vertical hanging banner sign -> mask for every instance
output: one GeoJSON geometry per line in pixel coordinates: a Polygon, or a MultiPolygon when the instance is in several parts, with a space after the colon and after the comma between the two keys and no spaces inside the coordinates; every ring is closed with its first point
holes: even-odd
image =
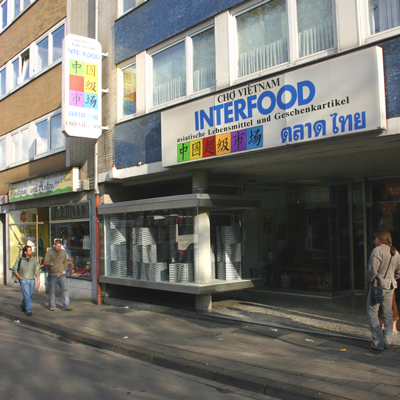
{"type": "Polygon", "coordinates": [[[97,40],[72,34],[68,34],[63,41],[63,84],[62,107],[62,120],[63,130],[66,135],[85,138],[98,139],[102,133],[102,100],[101,96],[102,80],[102,48],[100,44],[97,40]]]}

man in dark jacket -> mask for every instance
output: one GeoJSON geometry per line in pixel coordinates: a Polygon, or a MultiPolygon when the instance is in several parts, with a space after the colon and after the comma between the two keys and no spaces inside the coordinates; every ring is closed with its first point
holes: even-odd
{"type": "Polygon", "coordinates": [[[32,316],[32,297],[35,285],[35,277],[37,277],[37,282],[40,283],[40,268],[38,263],[36,259],[32,257],[32,246],[25,246],[22,251],[22,257],[17,261],[12,269],[13,274],[16,276],[20,283],[21,288],[23,296],[23,299],[20,306],[22,311],[26,312],[27,316],[32,316]]]}
{"type": "Polygon", "coordinates": [[[54,242],[53,249],[51,249],[46,253],[44,265],[48,268],[49,296],[49,310],[54,311],[56,307],[56,297],[55,292],[57,283],[62,292],[62,302],[64,311],[71,311],[73,308],[69,306],[70,301],[66,276],[66,272],[68,263],[67,253],[61,247],[61,240],[56,239],[54,242]]]}

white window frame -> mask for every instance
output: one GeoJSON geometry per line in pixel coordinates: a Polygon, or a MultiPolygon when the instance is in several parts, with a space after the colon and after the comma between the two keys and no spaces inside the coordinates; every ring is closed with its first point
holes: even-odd
{"type": "Polygon", "coordinates": [[[214,19],[195,29],[190,30],[161,45],[155,47],[148,52],[148,64],[147,75],[148,77],[146,86],[149,94],[148,99],[149,103],[147,109],[153,111],[167,107],[171,105],[175,104],[210,93],[216,90],[216,86],[210,87],[193,93],[193,44],[192,37],[213,28],[215,33],[215,24],[214,19]],[[156,106],[153,106],[153,56],[182,42],[185,42],[185,54],[186,76],[186,94],[178,98],[156,106]]]}
{"type": "Polygon", "coordinates": [[[369,0],[361,0],[361,7],[362,9],[360,14],[362,15],[364,23],[361,25],[363,26],[364,42],[365,44],[379,41],[396,36],[400,34],[400,26],[395,27],[384,31],[373,34],[370,33],[369,18],[369,0]]]}
{"type": "Polygon", "coordinates": [[[0,75],[4,70],[5,74],[5,90],[4,94],[1,94],[0,92],[0,98],[5,97],[7,94],[7,65],[3,66],[5,67],[0,68],[0,75]]]}
{"type": "MultiPolygon", "coordinates": [[[[136,113],[129,115],[123,116],[123,83],[124,85],[123,78],[123,70],[134,65],[136,69],[136,91],[137,89],[137,68],[136,59],[132,58],[122,63],[118,67],[117,76],[118,94],[117,105],[117,109],[118,121],[124,121],[133,118],[137,117],[137,105],[136,108],[136,113]]],[[[136,96],[136,104],[138,100],[136,96]]],[[[137,91],[136,94],[137,97],[137,91]]]]}
{"type": "Polygon", "coordinates": [[[61,109],[59,109],[43,117],[33,121],[34,139],[35,144],[34,149],[34,160],[39,159],[61,152],[66,150],[66,137],[64,137],[64,145],[59,148],[51,150],[50,148],[51,140],[51,118],[61,113],[61,109]],[[47,151],[39,154],[37,154],[37,130],[36,125],[44,121],[47,121],[47,151]]]}
{"type": "Polygon", "coordinates": [[[297,0],[286,0],[288,53],[288,61],[267,69],[261,70],[251,74],[240,77],[238,77],[238,44],[237,17],[251,10],[270,2],[271,0],[255,0],[238,6],[232,9],[230,22],[231,27],[230,29],[233,40],[233,48],[230,65],[233,76],[233,83],[237,84],[269,74],[284,70],[289,67],[296,65],[307,63],[313,60],[329,56],[338,52],[337,43],[337,30],[336,1],[332,0],[333,34],[334,47],[329,49],[323,50],[303,57],[299,57],[297,14],[297,0]]]}
{"type": "Polygon", "coordinates": [[[18,15],[15,15],[15,0],[4,0],[0,2],[0,12],[1,22],[3,17],[2,14],[1,7],[5,2],[9,3],[7,5],[7,22],[5,27],[3,29],[2,24],[2,22],[0,25],[0,33],[6,29],[30,7],[33,3],[37,1],[38,0],[29,0],[29,5],[24,8],[24,0],[20,0],[20,11],[18,15]]]}
{"type": "Polygon", "coordinates": [[[25,84],[26,84],[32,79],[47,71],[62,62],[62,56],[58,60],[52,61],[53,53],[53,33],[62,26],[64,26],[64,38],[66,31],[66,20],[64,19],[53,27],[38,39],[27,47],[17,55],[7,62],[4,66],[0,67],[0,70],[6,69],[6,91],[4,95],[0,97],[4,97],[18,89],[25,84]],[[36,73],[37,51],[37,43],[38,43],[48,36],[48,65],[36,73]],[[22,82],[22,57],[27,51],[29,54],[29,78],[22,82]],[[19,69],[17,81],[17,85],[12,88],[13,70],[13,63],[17,58],[19,61],[19,69]]]}
{"type": "Polygon", "coordinates": [[[148,0],[136,0],[135,2],[135,6],[134,6],[129,9],[125,11],[123,11],[123,0],[118,0],[118,17],[122,16],[136,8],[141,4],[147,1],[148,0]]]}
{"type": "Polygon", "coordinates": [[[0,171],[7,169],[9,165],[10,152],[6,150],[8,150],[8,136],[10,135],[5,135],[0,137],[0,143],[4,141],[5,143],[5,161],[4,166],[1,166],[0,164],[0,171]]]}
{"type": "Polygon", "coordinates": [[[12,132],[9,134],[10,140],[10,146],[9,150],[10,158],[10,167],[12,167],[23,164],[29,162],[30,158],[30,151],[32,142],[30,136],[29,125],[25,125],[17,130],[12,132]],[[18,136],[18,149],[17,151],[18,157],[17,161],[13,162],[11,157],[12,143],[13,136],[18,136]],[[24,144],[22,142],[21,135],[22,137],[22,132],[24,132],[27,131],[28,133],[28,143],[26,144],[28,147],[28,157],[23,159],[22,156],[22,149],[24,144]]]}

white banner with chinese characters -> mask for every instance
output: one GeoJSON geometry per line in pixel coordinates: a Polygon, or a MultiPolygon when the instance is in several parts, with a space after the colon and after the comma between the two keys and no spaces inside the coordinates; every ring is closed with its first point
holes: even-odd
{"type": "Polygon", "coordinates": [[[228,157],[235,154],[289,145],[375,130],[386,129],[383,56],[381,47],[372,47],[271,77],[266,77],[257,81],[162,112],[161,117],[162,149],[162,163],[163,167],[211,159],[215,157],[228,157]]]}
{"type": "Polygon", "coordinates": [[[10,183],[9,188],[9,203],[13,202],[46,196],[68,192],[77,191],[79,186],[79,168],[75,167],[74,168],[36,178],[14,183],[10,183]]]}
{"type": "Polygon", "coordinates": [[[97,139],[102,135],[102,99],[101,95],[102,81],[102,48],[100,44],[97,40],[71,34],[68,34],[63,41],[63,80],[62,111],[63,131],[69,136],[97,139]]]}

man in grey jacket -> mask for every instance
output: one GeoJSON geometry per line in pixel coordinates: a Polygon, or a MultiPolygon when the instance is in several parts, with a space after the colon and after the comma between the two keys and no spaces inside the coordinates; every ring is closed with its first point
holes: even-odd
{"type": "Polygon", "coordinates": [[[22,251],[21,259],[17,261],[12,269],[13,274],[16,276],[20,283],[21,288],[23,296],[23,299],[20,306],[22,311],[26,312],[27,316],[32,316],[32,297],[35,285],[35,277],[37,277],[37,282],[40,283],[39,273],[40,275],[40,268],[38,263],[36,259],[32,257],[32,246],[25,246],[22,251]]]}
{"type": "Polygon", "coordinates": [[[64,311],[70,311],[74,309],[69,306],[70,301],[66,276],[66,272],[68,263],[67,253],[61,248],[61,240],[56,239],[54,242],[53,249],[51,249],[46,253],[44,265],[48,268],[49,294],[49,310],[54,311],[56,307],[56,297],[55,292],[57,283],[62,292],[62,302],[64,311]]]}

